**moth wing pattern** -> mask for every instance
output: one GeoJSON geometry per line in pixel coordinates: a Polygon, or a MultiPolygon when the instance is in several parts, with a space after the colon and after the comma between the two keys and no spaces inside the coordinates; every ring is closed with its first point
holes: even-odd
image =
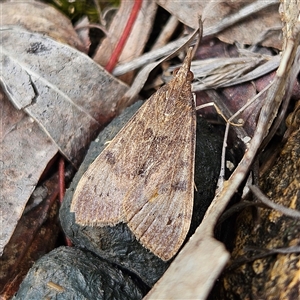
{"type": "Polygon", "coordinates": [[[140,149],[146,149],[150,146],[149,141],[143,134],[144,124],[142,120],[146,118],[148,114],[153,112],[148,111],[148,107],[151,106],[151,98],[134,115],[100,154],[89,167],[80,180],[74,193],[71,205],[71,212],[75,212],[76,223],[83,225],[94,226],[99,226],[114,225],[120,222],[125,222],[123,207],[123,203],[127,190],[134,187],[138,178],[135,176],[136,162],[136,158],[144,152],[136,154],[140,149]],[[85,198],[85,202],[80,200],[85,198]],[[87,205],[90,209],[85,209],[87,205]]]}
{"type": "MultiPolygon", "coordinates": [[[[189,229],[192,216],[194,181],[194,160],[196,120],[193,97],[190,92],[190,99],[178,99],[173,111],[167,118],[161,113],[167,105],[161,101],[150,106],[154,118],[160,121],[154,124],[144,124],[143,137],[151,135],[151,141],[146,148],[142,145],[137,149],[133,171],[136,175],[135,185],[128,189],[123,202],[126,222],[131,230],[144,246],[164,260],[168,260],[176,254],[183,242],[189,229]]],[[[165,93],[164,89],[159,92],[165,93]]]]}
{"type": "Polygon", "coordinates": [[[190,68],[191,50],[184,63],[170,83],[164,86],[151,96],[108,145],[90,166],[81,179],[74,194],[71,206],[71,211],[75,212],[76,222],[82,225],[103,226],[125,222],[139,241],[161,259],[168,260],[176,254],[183,242],[189,229],[193,211],[194,167],[196,124],[195,104],[191,91],[190,68]]]}
{"type": "Polygon", "coordinates": [[[110,159],[103,159],[103,155],[99,155],[84,174],[80,180],[74,193],[71,205],[70,211],[75,213],[75,217],[76,223],[86,226],[99,226],[114,225],[122,221],[122,198],[119,194],[123,192],[118,184],[120,179],[109,169],[109,163],[110,159]]]}

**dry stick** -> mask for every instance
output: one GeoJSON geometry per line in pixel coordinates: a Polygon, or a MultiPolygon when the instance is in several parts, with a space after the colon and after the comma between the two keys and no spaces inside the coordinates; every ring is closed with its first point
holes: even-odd
{"type": "Polygon", "coordinates": [[[174,32],[178,26],[179,23],[178,18],[172,15],[167,22],[159,36],[155,42],[151,50],[159,49],[160,48],[166,44],[170,39],[174,32]]]}
{"type": "Polygon", "coordinates": [[[245,246],[244,249],[245,252],[252,252],[254,251],[259,253],[259,254],[251,256],[251,257],[246,256],[242,256],[238,257],[226,267],[225,272],[229,272],[238,267],[246,263],[252,262],[258,259],[261,259],[268,256],[276,254],[284,254],[299,253],[300,251],[300,246],[292,246],[284,248],[264,249],[259,248],[257,247],[249,246],[245,246]]]}
{"type": "Polygon", "coordinates": [[[279,204],[277,204],[269,199],[257,186],[253,185],[249,185],[250,190],[251,190],[256,197],[264,204],[270,208],[271,208],[278,211],[287,216],[295,218],[300,219],[300,211],[292,209],[289,208],[279,204]]]}
{"type": "Polygon", "coordinates": [[[132,28],[139,12],[142,4],[142,0],[135,0],[131,13],[128,20],[121,37],[116,46],[110,58],[110,59],[105,68],[108,72],[111,72],[114,68],[122,51],[131,31],[132,28]]]}
{"type": "Polygon", "coordinates": [[[134,59],[129,62],[122,64],[118,65],[113,71],[112,74],[115,76],[119,76],[136,69],[147,65],[165,56],[170,54],[178,49],[182,44],[186,44],[186,43],[190,38],[190,36],[185,36],[176,40],[171,42],[164,46],[160,48],[144,54],[139,57],[134,59]]]}
{"type": "MultiPolygon", "coordinates": [[[[258,100],[260,96],[270,88],[273,83],[272,81],[269,85],[268,85],[253,98],[247,103],[242,107],[228,119],[225,130],[223,142],[221,160],[221,165],[219,177],[217,185],[217,193],[223,189],[224,180],[225,176],[225,162],[226,156],[227,140],[229,132],[229,127],[232,123],[230,122],[233,120],[247,108],[257,100],[258,100]]],[[[248,141],[246,138],[248,137],[249,139],[251,138],[246,135],[240,137],[241,141],[242,140],[246,145],[248,141]]]]}
{"type": "Polygon", "coordinates": [[[267,134],[270,126],[276,115],[285,93],[285,89],[284,72],[288,75],[295,57],[296,51],[300,38],[300,30],[298,29],[293,38],[288,40],[288,44],[285,50],[273,84],[270,88],[266,98],[266,102],[263,106],[260,113],[258,123],[254,135],[244,156],[234,172],[225,184],[223,190],[216,195],[205,215],[204,219],[194,234],[167,270],[161,279],[156,284],[144,299],[153,299],[162,298],[174,299],[178,298],[205,299],[210,291],[217,277],[223,269],[229,258],[229,254],[225,249],[224,245],[213,237],[213,230],[219,217],[226,207],[228,203],[244,179],[249,168],[262,141],[267,134]]]}

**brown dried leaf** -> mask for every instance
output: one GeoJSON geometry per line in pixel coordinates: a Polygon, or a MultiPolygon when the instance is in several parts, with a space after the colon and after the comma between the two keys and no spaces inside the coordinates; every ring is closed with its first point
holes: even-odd
{"type": "Polygon", "coordinates": [[[182,23],[187,25],[192,28],[196,29],[199,25],[199,17],[202,13],[204,9],[207,4],[207,1],[183,1],[161,0],[156,0],[156,3],[162,7],[166,10],[171,14],[177,17],[182,23]]]}
{"type": "Polygon", "coordinates": [[[280,17],[278,11],[278,1],[261,1],[257,0],[255,1],[251,0],[243,1],[236,0],[232,1],[225,1],[220,0],[216,1],[212,1],[204,8],[203,17],[206,21],[204,26],[213,27],[220,22],[220,20],[228,19],[236,14],[242,14],[243,11],[246,17],[243,20],[236,22],[231,26],[218,34],[218,38],[227,43],[233,43],[237,42],[241,44],[252,45],[258,43],[267,47],[273,47],[279,49],[282,47],[282,37],[280,17]]]}
{"type": "Polygon", "coordinates": [[[198,16],[202,15],[204,26],[203,37],[213,34],[218,34],[218,37],[223,41],[231,44],[237,42],[241,44],[253,45],[258,42],[265,46],[281,49],[282,45],[281,38],[281,24],[278,9],[278,1],[273,0],[269,1],[255,1],[251,0],[243,1],[236,0],[232,1],[225,1],[221,0],[215,1],[187,1],[157,0],[156,2],[163,7],[173,15],[177,16],[180,21],[194,29],[198,27],[198,16]]]}
{"type": "Polygon", "coordinates": [[[2,77],[2,84],[14,105],[19,109],[24,109],[31,117],[35,119],[55,143],[60,151],[76,166],[81,159],[80,154],[102,125],[107,123],[116,112],[114,102],[128,89],[125,85],[115,79],[96,64],[87,56],[68,46],[36,33],[29,32],[17,27],[2,27],[1,59],[3,68],[1,69],[2,77]]]}
{"type": "Polygon", "coordinates": [[[1,194],[0,202],[1,222],[0,254],[2,254],[4,247],[9,240],[16,226],[26,204],[38,181],[40,176],[51,159],[57,152],[57,148],[47,135],[43,132],[34,120],[21,111],[17,111],[1,91],[0,97],[2,130],[1,133],[1,170],[0,174],[1,194]]]}
{"type": "Polygon", "coordinates": [[[8,2],[0,4],[1,20],[1,25],[16,25],[21,26],[30,31],[48,35],[56,40],[69,45],[80,50],[84,50],[85,48],[78,37],[71,22],[68,18],[53,7],[44,3],[33,1],[24,1],[20,2],[8,2]]]}

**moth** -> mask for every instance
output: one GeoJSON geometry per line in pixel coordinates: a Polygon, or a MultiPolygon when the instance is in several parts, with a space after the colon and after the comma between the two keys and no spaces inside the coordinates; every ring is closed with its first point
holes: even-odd
{"type": "Polygon", "coordinates": [[[191,90],[191,83],[194,74],[190,71],[192,48],[190,48],[182,65],[177,71],[171,81],[155,92],[135,114],[101,153],[89,167],[80,180],[74,193],[71,205],[71,211],[75,213],[75,223],[86,226],[112,226],[121,222],[126,223],[132,232],[142,245],[164,261],[171,259],[178,251],[186,237],[192,219],[194,188],[194,172],[196,125],[196,116],[195,103],[191,90]]]}

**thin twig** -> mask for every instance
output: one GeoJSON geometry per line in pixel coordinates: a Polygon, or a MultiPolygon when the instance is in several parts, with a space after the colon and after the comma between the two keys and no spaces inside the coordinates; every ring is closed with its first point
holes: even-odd
{"type": "Polygon", "coordinates": [[[167,23],[164,27],[162,31],[157,39],[154,44],[151,50],[159,49],[160,48],[165,45],[169,41],[175,30],[178,26],[179,22],[176,16],[171,15],[167,23]]]}
{"type": "Polygon", "coordinates": [[[267,206],[278,211],[287,216],[295,218],[300,219],[300,211],[299,211],[285,207],[285,206],[278,204],[277,204],[269,199],[257,186],[253,185],[249,185],[249,188],[258,199],[260,201],[267,206]]]}

